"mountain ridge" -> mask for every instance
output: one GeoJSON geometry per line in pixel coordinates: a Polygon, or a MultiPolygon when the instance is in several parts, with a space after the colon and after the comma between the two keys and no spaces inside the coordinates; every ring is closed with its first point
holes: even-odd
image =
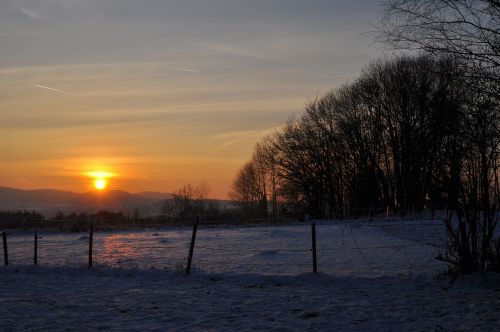
{"type": "Polygon", "coordinates": [[[22,189],[4,186],[0,186],[0,210],[31,210],[39,212],[45,215],[52,215],[58,212],[91,212],[99,210],[103,210],[118,211],[128,213],[137,210],[142,214],[149,215],[158,214],[157,207],[162,200],[172,198],[172,194],[152,191],[145,191],[136,193],[132,193],[122,190],[90,191],[83,193],[48,188],[38,189],[22,189]]]}

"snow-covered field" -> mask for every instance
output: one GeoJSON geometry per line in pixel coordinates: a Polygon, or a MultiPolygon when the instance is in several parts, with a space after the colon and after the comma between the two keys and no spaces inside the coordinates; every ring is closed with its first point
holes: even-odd
{"type": "Polygon", "coordinates": [[[194,273],[187,277],[182,273],[191,233],[190,229],[170,229],[95,233],[95,269],[86,270],[87,239],[84,234],[42,233],[39,240],[39,267],[30,266],[32,259],[32,237],[25,234],[10,234],[8,240],[12,266],[0,268],[0,330],[90,330],[105,329],[128,330],[186,330],[230,331],[239,330],[287,331],[319,330],[378,331],[480,330],[491,331],[500,329],[500,280],[493,275],[460,279],[451,286],[446,279],[434,277],[446,267],[434,259],[443,236],[440,221],[420,220],[419,221],[321,222],[317,225],[319,275],[311,274],[311,226],[303,224],[283,226],[237,227],[200,227],[195,248],[194,273]]]}
{"type": "MultiPolygon", "coordinates": [[[[434,259],[444,236],[441,222],[428,220],[419,221],[327,222],[318,222],[316,229],[318,266],[319,272],[347,276],[380,276],[431,273],[443,270],[446,266],[434,259]]],[[[201,225],[198,230],[194,255],[193,266],[196,270],[214,273],[228,272],[235,273],[283,274],[294,275],[312,271],[311,228],[308,223],[283,226],[234,227],[209,227],[201,225]]],[[[135,268],[178,269],[185,264],[191,237],[191,228],[167,228],[161,229],[138,231],[98,232],[94,233],[93,256],[94,265],[110,267],[135,268]]],[[[40,233],[38,241],[38,260],[40,265],[61,266],[86,266],[88,259],[88,235],[84,233],[40,233]]],[[[33,261],[33,234],[9,234],[9,258],[13,265],[30,265],[33,261]]]]}

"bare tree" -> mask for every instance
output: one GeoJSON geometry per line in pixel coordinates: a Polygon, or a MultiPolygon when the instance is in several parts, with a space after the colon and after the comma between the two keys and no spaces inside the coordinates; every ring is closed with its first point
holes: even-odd
{"type": "Polygon", "coordinates": [[[260,180],[262,191],[266,196],[271,205],[270,210],[271,214],[268,216],[272,219],[276,219],[278,216],[278,197],[279,181],[276,166],[276,158],[271,143],[270,145],[272,139],[269,137],[256,144],[253,159],[258,166],[261,179],[260,180]]]}
{"type": "Polygon", "coordinates": [[[463,64],[469,67],[468,74],[477,78],[497,81],[491,94],[499,94],[500,72],[500,0],[386,0],[383,3],[383,14],[379,27],[379,39],[395,49],[420,50],[438,56],[453,57],[461,59],[463,64]]]}
{"type": "Polygon", "coordinates": [[[187,184],[174,192],[172,199],[167,199],[164,203],[162,210],[164,214],[181,220],[185,220],[204,213],[205,205],[209,192],[209,187],[203,182],[196,185],[187,184]]]}
{"type": "Polygon", "coordinates": [[[385,0],[383,4],[384,14],[380,23],[381,40],[392,47],[407,50],[420,50],[438,57],[451,57],[464,68],[458,72],[465,77],[465,81],[458,75],[454,77],[465,82],[468,88],[463,101],[457,104],[456,131],[448,136],[443,146],[441,165],[449,168],[443,172],[448,179],[449,202],[456,215],[456,219],[450,214],[445,221],[449,236],[448,246],[440,258],[454,265],[459,272],[468,272],[492,270],[500,270],[500,239],[494,238],[496,231],[496,222],[495,217],[498,206],[498,178],[500,122],[500,2],[496,0],[385,0]]]}
{"type": "Polygon", "coordinates": [[[254,217],[263,218],[267,217],[267,199],[265,189],[265,185],[263,185],[263,176],[261,172],[262,170],[254,159],[244,164],[239,171],[233,184],[232,189],[229,196],[239,204],[242,211],[246,217],[254,217]]]}
{"type": "MultiPolygon", "coordinates": [[[[446,218],[445,223],[449,235],[448,246],[439,258],[452,264],[458,271],[467,273],[477,271],[485,271],[489,270],[500,271],[500,237],[498,239],[496,215],[499,205],[498,179],[500,155],[500,112],[498,103],[489,95],[473,93],[467,99],[461,120],[461,130],[458,138],[451,141],[456,152],[452,161],[450,178],[452,185],[452,212],[456,212],[456,218],[451,214],[446,218]]],[[[472,90],[477,90],[477,86],[472,90]]]]}

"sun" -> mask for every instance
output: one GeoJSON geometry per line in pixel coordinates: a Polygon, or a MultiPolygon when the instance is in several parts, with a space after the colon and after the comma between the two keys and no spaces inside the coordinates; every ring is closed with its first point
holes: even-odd
{"type": "Polygon", "coordinates": [[[104,190],[106,188],[107,184],[106,180],[102,178],[99,178],[94,180],[94,187],[98,190],[104,190]]]}
{"type": "Polygon", "coordinates": [[[92,182],[94,188],[99,191],[102,191],[106,189],[108,185],[108,178],[115,176],[115,173],[108,172],[104,171],[93,171],[91,172],[86,172],[85,174],[93,179],[92,182]]]}

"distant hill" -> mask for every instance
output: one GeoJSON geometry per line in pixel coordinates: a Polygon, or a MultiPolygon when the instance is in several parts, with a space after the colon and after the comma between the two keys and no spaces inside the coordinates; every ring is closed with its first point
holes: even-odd
{"type": "Polygon", "coordinates": [[[143,216],[156,215],[160,212],[158,207],[161,206],[161,201],[172,197],[170,193],[150,192],[131,193],[124,191],[112,190],[100,192],[77,193],[73,192],[49,189],[25,190],[6,187],[0,187],[0,210],[18,210],[23,209],[30,210],[34,210],[48,216],[53,215],[59,211],[66,213],[71,212],[90,212],[98,210],[120,211],[126,213],[134,213],[135,208],[143,216]]]}

